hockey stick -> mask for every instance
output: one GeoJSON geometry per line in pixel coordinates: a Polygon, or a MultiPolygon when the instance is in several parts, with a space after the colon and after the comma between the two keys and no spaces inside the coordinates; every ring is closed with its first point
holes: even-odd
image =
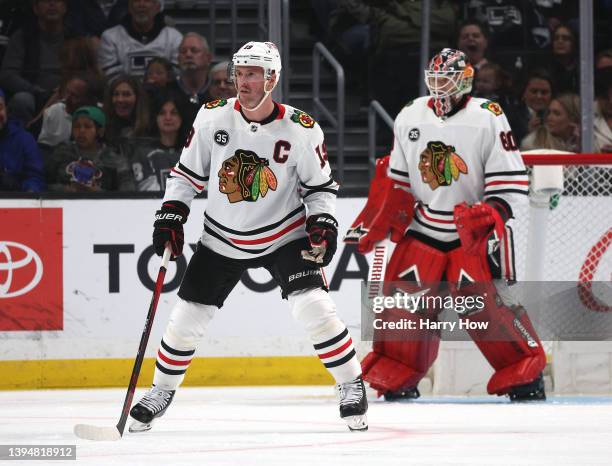
{"type": "Polygon", "coordinates": [[[121,439],[124,431],[140,372],[153,323],[158,303],[161,293],[167,268],[171,253],[171,249],[167,247],[164,252],[157,278],[152,299],[149,308],[130,380],[119,421],[115,427],[106,426],[102,427],[84,424],[78,424],[74,426],[74,432],[77,437],[90,440],[105,441],[117,440],[121,439]]]}
{"type": "Polygon", "coordinates": [[[389,240],[386,239],[379,242],[374,246],[371,264],[369,268],[367,282],[368,280],[368,296],[371,300],[374,296],[383,295],[382,290],[384,280],[386,272],[387,265],[389,258],[389,240]]]}

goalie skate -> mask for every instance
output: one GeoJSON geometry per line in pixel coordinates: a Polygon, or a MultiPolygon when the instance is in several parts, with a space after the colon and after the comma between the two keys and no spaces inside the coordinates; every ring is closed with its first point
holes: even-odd
{"type": "Polygon", "coordinates": [[[153,386],[136,405],[131,409],[130,414],[134,421],[129,428],[129,432],[144,432],[150,430],[155,419],[161,417],[165,412],[171,403],[176,390],[163,390],[153,386]]]}
{"type": "Polygon", "coordinates": [[[365,389],[361,376],[354,380],[346,383],[336,385],[338,391],[340,416],[347,424],[348,428],[352,431],[364,431],[368,429],[368,424],[366,415],[368,407],[367,399],[365,389]]]}

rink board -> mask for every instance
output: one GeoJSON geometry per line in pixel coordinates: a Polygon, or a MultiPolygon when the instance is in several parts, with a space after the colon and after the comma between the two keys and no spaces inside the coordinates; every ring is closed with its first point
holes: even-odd
{"type": "MultiPolygon", "coordinates": [[[[13,225],[10,229],[0,228],[0,263],[11,261],[3,253],[2,244],[10,244],[9,252],[16,263],[27,253],[16,243],[34,251],[41,259],[42,277],[31,291],[10,298],[5,295],[18,293],[30,284],[37,273],[36,260],[14,270],[6,293],[1,288],[8,279],[0,272],[0,389],[124,386],[129,378],[152,293],[145,285],[152,285],[159,267],[159,259],[151,253],[152,218],[160,203],[157,199],[129,199],[121,200],[0,200],[0,225],[13,225]],[[39,219],[52,214],[55,224],[43,223],[39,219]]],[[[320,363],[302,329],[293,319],[288,305],[266,271],[262,269],[251,272],[239,283],[213,321],[190,369],[186,384],[199,385],[290,384],[328,384],[332,380],[320,363]]],[[[353,334],[358,337],[360,313],[360,282],[367,277],[367,262],[361,257],[357,260],[353,251],[341,244],[333,262],[325,271],[339,313],[353,334]]],[[[171,263],[165,281],[171,286],[161,296],[143,368],[142,384],[150,384],[156,351],[176,295],[179,282],[176,263],[171,263]]],[[[195,199],[185,233],[186,241],[195,246],[201,234],[205,199],[195,199]]],[[[365,199],[340,199],[337,214],[343,233],[365,202],[365,199]]],[[[185,246],[185,257],[177,267],[182,270],[193,253],[192,247],[185,246]]]]}
{"type": "MultiPolygon", "coordinates": [[[[150,243],[153,216],[159,205],[158,199],[125,199],[117,200],[0,200],[0,372],[0,389],[123,386],[129,377],[151,296],[151,288],[160,261],[152,253],[150,243]],[[7,264],[12,264],[11,279],[7,279],[7,264]]],[[[207,385],[329,383],[331,379],[313,354],[312,346],[297,323],[265,270],[256,270],[244,277],[213,321],[190,369],[186,384],[207,385]]],[[[340,243],[334,260],[325,271],[338,312],[357,342],[360,328],[360,282],[367,277],[367,262],[351,248],[340,243]]],[[[182,271],[193,252],[191,247],[185,246],[185,259],[170,265],[167,278],[169,289],[162,294],[144,364],[142,382],[148,385],[153,368],[153,359],[178,288],[177,266],[182,271]]],[[[362,198],[340,198],[337,211],[341,234],[345,232],[366,201],[362,198]]],[[[194,200],[185,233],[186,240],[193,246],[199,239],[206,200],[194,200]]],[[[588,235],[586,246],[599,240],[610,219],[594,217],[589,231],[579,232],[582,237],[588,235]]],[[[589,247],[575,251],[574,269],[562,273],[576,277],[589,247]]],[[[610,202],[606,199],[591,199],[591,209],[596,202],[610,202]]],[[[565,204],[576,201],[564,198],[565,204]]]]}

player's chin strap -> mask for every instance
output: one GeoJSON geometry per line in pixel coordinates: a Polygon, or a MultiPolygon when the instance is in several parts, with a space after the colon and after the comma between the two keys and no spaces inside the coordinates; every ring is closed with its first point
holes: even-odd
{"type": "MultiPolygon", "coordinates": [[[[266,91],[264,85],[264,95],[260,101],[255,107],[249,108],[244,105],[241,103],[242,108],[248,111],[252,112],[257,110],[264,102],[268,96],[269,96],[276,86],[276,82],[271,89],[272,90],[266,91]]],[[[237,91],[237,98],[240,99],[240,94],[238,90],[237,91]]],[[[269,80],[266,80],[266,86],[267,84],[269,80]]]]}

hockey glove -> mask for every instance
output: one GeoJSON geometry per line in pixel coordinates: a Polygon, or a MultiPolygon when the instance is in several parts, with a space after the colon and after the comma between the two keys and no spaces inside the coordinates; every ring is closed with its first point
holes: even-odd
{"type": "Polygon", "coordinates": [[[306,230],[311,246],[311,250],[302,250],[302,257],[305,262],[312,266],[319,267],[324,267],[329,264],[337,248],[338,223],[334,217],[325,213],[309,216],[306,222],[306,230]]]}
{"type": "Polygon", "coordinates": [[[486,203],[478,203],[472,206],[465,203],[461,203],[454,207],[454,220],[461,243],[466,253],[474,255],[486,254],[486,242],[490,235],[495,231],[500,241],[504,233],[504,221],[498,211],[492,206],[486,203]]]}
{"type": "Polygon", "coordinates": [[[374,219],[383,207],[384,200],[388,185],[389,179],[386,174],[388,167],[390,156],[387,156],[377,159],[376,166],[375,175],[370,184],[367,201],[365,205],[344,236],[343,241],[348,244],[358,244],[363,236],[368,233],[374,219]]]}
{"type": "Polygon", "coordinates": [[[173,257],[181,256],[184,243],[184,238],[183,225],[187,220],[190,208],[182,202],[178,201],[165,201],[161,209],[156,212],[154,225],[153,240],[153,244],[155,252],[158,256],[162,256],[167,243],[170,243],[173,257]]]}
{"type": "Polygon", "coordinates": [[[414,198],[412,194],[407,192],[400,188],[390,185],[385,197],[383,207],[376,216],[372,222],[368,232],[359,240],[358,251],[363,254],[369,253],[377,243],[385,239],[389,233],[391,241],[398,243],[403,237],[414,216],[414,198]]]}

